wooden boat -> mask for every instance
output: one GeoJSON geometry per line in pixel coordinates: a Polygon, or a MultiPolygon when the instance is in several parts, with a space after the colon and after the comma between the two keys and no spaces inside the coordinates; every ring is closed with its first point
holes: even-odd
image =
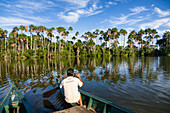
{"type": "Polygon", "coordinates": [[[89,93],[84,91],[80,90],[79,91],[81,95],[83,103],[83,105],[86,105],[86,108],[82,106],[80,106],[76,103],[68,104],[70,103],[65,102],[63,94],[63,91],[59,90],[61,91],[58,91],[56,98],[58,100],[54,100],[57,102],[52,102],[52,103],[56,105],[54,105],[53,109],[55,107],[57,111],[54,113],[68,113],[66,112],[70,113],[71,111],[75,113],[80,113],[82,112],[85,113],[93,112],[96,113],[136,113],[130,110],[113,103],[104,99],[100,98],[89,93]],[[62,107],[64,109],[59,109],[62,107]],[[80,109],[82,111],[80,112],[80,109]],[[59,103],[57,104],[54,103],[59,103]]]}
{"type": "Polygon", "coordinates": [[[8,92],[7,93],[3,100],[0,104],[0,113],[8,113],[12,112],[16,113],[14,112],[23,113],[34,113],[34,112],[27,100],[25,99],[23,95],[19,92],[18,88],[13,84],[15,83],[12,83],[12,85],[8,92]]]}

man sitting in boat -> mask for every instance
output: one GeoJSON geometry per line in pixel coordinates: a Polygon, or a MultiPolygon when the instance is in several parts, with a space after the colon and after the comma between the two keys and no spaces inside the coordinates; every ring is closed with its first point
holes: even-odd
{"type": "Polygon", "coordinates": [[[71,103],[75,103],[79,102],[81,106],[82,104],[83,106],[82,102],[82,99],[79,91],[78,90],[78,86],[81,87],[83,86],[83,82],[81,78],[80,79],[80,74],[76,74],[76,77],[72,77],[74,76],[74,70],[71,68],[67,70],[67,78],[66,78],[61,82],[60,87],[60,88],[64,87],[64,94],[66,102],[71,103]]]}
{"type": "Polygon", "coordinates": [[[16,94],[14,90],[12,90],[12,92],[11,92],[11,98],[10,98],[10,107],[13,108],[13,113],[15,113],[15,111],[16,111],[16,113],[18,113],[19,112],[19,108],[21,107],[19,106],[19,101],[18,100],[20,100],[20,98],[19,98],[18,94],[16,94]],[[17,110],[17,111],[16,110],[17,110]]]}

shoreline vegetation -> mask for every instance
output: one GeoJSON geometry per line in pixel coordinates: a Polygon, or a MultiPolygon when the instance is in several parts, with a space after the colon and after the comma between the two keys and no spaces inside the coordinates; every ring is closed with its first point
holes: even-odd
{"type": "Polygon", "coordinates": [[[128,34],[126,30],[122,29],[118,30],[117,28],[110,28],[106,31],[100,31],[97,29],[93,32],[87,31],[80,37],[78,30],[73,36],[72,32],[74,28],[70,27],[67,29],[63,27],[51,28],[47,28],[44,26],[36,26],[32,25],[26,26],[14,27],[10,33],[6,30],[0,29],[0,58],[15,58],[20,57],[24,59],[29,58],[55,58],[60,56],[63,57],[82,57],[82,56],[86,57],[115,56],[170,56],[170,31],[165,31],[162,37],[159,36],[157,30],[149,28],[144,30],[137,31],[133,30],[128,34]],[[119,41],[123,40],[121,45],[124,45],[119,47],[119,41]],[[69,38],[75,41],[65,40],[69,38]],[[156,42],[154,46],[153,44],[154,40],[156,42]],[[127,39],[124,37],[128,37],[127,39]]]}

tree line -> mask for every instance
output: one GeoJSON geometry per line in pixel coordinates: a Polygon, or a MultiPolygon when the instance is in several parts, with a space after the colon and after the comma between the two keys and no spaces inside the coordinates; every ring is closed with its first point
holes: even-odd
{"type": "Polygon", "coordinates": [[[79,36],[80,35],[78,31],[73,35],[73,30],[72,26],[67,29],[63,27],[61,27],[53,28],[55,27],[47,28],[44,26],[37,26],[30,24],[32,25],[26,26],[14,27],[11,32],[9,32],[0,28],[0,57],[9,58],[19,57],[26,58],[34,57],[37,58],[54,58],[58,56],[72,57],[77,56],[131,56],[138,55],[136,56],[159,55],[170,55],[170,32],[168,31],[164,32],[163,37],[159,36],[157,30],[149,28],[142,30],[137,31],[133,30],[128,34],[125,29],[109,28],[105,31],[97,29],[92,32],[88,31],[83,34],[79,36]],[[124,40],[122,46],[118,45],[121,38],[124,40]],[[153,44],[155,39],[156,45],[153,44]],[[68,38],[73,40],[67,40],[68,38]]]}

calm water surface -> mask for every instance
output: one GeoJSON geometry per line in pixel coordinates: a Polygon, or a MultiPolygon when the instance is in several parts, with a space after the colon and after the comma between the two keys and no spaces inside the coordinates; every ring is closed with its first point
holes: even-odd
{"type": "Polygon", "coordinates": [[[35,111],[36,112],[50,112],[54,110],[52,108],[48,107],[44,104],[45,100],[49,100],[51,103],[55,104],[55,94],[50,97],[46,99],[42,98],[43,93],[52,89],[57,86],[56,82],[56,78],[64,79],[66,76],[66,70],[71,67],[74,68],[76,73],[80,73],[84,82],[84,85],[81,89],[95,95],[115,103],[119,105],[139,113],[166,113],[170,112],[170,57],[115,57],[111,58],[65,58],[51,59],[47,60],[41,59],[33,60],[35,59],[21,60],[0,60],[0,103],[6,94],[10,87],[11,81],[14,81],[16,85],[19,89],[22,94],[26,97],[35,111]]]}

